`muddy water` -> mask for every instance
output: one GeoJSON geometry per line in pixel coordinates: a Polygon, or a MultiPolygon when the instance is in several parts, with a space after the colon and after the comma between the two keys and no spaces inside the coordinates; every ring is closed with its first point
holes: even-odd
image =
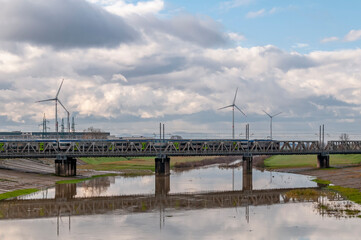
{"type": "Polygon", "coordinates": [[[110,177],[100,178],[78,184],[62,185],[33,194],[14,201],[0,201],[0,239],[174,239],[353,239],[361,234],[359,212],[359,206],[344,200],[337,194],[316,189],[317,184],[311,181],[310,177],[292,174],[261,171],[253,169],[252,175],[243,175],[243,169],[220,169],[217,165],[178,173],[172,173],[169,178],[158,178],[154,176],[134,177],[136,178],[110,177]],[[298,188],[309,188],[302,191],[298,188]],[[294,187],[298,190],[289,190],[294,187]]]}

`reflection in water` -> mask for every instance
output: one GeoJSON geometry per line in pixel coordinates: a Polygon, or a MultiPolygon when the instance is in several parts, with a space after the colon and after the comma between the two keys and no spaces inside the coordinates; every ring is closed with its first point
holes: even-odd
{"type": "MultiPolygon", "coordinates": [[[[344,202],[348,207],[341,211],[348,217],[352,211],[355,217],[359,215],[358,206],[342,199],[340,195],[314,188],[302,189],[291,189],[284,186],[315,187],[315,183],[310,182],[306,176],[272,173],[272,179],[269,172],[248,171],[242,169],[221,170],[215,167],[200,169],[164,177],[143,177],[137,178],[105,177],[78,184],[57,185],[52,199],[42,197],[41,193],[36,196],[15,200],[0,202],[0,215],[2,225],[13,229],[26,229],[30,235],[50,239],[56,231],[61,239],[94,238],[105,238],[110,239],[115,236],[126,238],[178,239],[191,238],[207,239],[211,237],[215,238],[238,238],[247,236],[251,238],[288,238],[293,236],[288,231],[297,236],[312,236],[308,225],[311,221],[313,230],[331,223],[334,230],[343,229],[344,225],[333,221],[329,213],[333,211],[330,206],[338,206],[344,202]],[[132,193],[115,196],[111,193],[123,191],[132,193]],[[178,192],[179,190],[198,189],[189,191],[178,192]],[[230,178],[234,170],[234,182],[230,178]],[[291,226],[299,226],[299,231],[291,226]],[[56,222],[56,228],[50,227],[56,222]],[[300,230],[303,235],[296,235],[300,230]],[[274,185],[278,189],[271,189],[274,185]],[[266,185],[265,189],[259,188],[266,185]],[[31,221],[20,219],[32,219],[31,221]]],[[[11,236],[14,231],[0,233],[1,239],[22,239],[20,233],[11,236]]],[[[351,232],[356,235],[360,232],[359,228],[353,228],[351,232]]],[[[348,226],[354,226],[353,219],[347,219],[348,226]]]]}
{"type": "Polygon", "coordinates": [[[77,193],[76,188],[77,190],[77,187],[75,183],[71,183],[69,184],[56,184],[55,187],[55,199],[70,199],[75,197],[77,193]]]}
{"type": "Polygon", "coordinates": [[[243,184],[242,188],[244,191],[248,190],[252,190],[253,188],[253,180],[252,178],[253,174],[252,168],[249,168],[249,164],[245,161],[243,161],[243,175],[242,173],[243,180],[243,184]]]}
{"type": "Polygon", "coordinates": [[[170,189],[170,176],[168,175],[166,176],[155,176],[155,194],[158,195],[167,195],[169,193],[170,189]]]}
{"type": "Polygon", "coordinates": [[[92,196],[99,196],[106,192],[110,186],[111,184],[115,182],[115,177],[113,176],[107,176],[109,177],[105,177],[95,178],[90,181],[86,181],[81,183],[81,185],[83,188],[86,195],[87,196],[91,197],[92,196]]]}

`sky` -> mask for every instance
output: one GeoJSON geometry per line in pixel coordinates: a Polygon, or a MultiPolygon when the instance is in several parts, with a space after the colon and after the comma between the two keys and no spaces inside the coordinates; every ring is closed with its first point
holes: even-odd
{"type": "MultiPolygon", "coordinates": [[[[359,14],[361,1],[311,0],[296,1],[236,0],[183,1],[175,0],[31,0],[0,0],[0,122],[0,131],[40,131],[44,113],[49,122],[50,132],[55,130],[55,111],[53,102],[37,103],[36,101],[54,97],[63,78],[64,83],[59,94],[60,100],[76,120],[76,130],[81,131],[92,126],[117,136],[157,136],[160,121],[165,124],[166,136],[179,135],[186,137],[232,137],[232,109],[218,109],[232,103],[237,88],[236,104],[247,116],[235,110],[235,130],[237,138],[245,138],[245,124],[250,123],[251,138],[267,138],[270,134],[270,119],[264,112],[271,114],[282,113],[273,119],[273,137],[278,138],[300,138],[316,140],[320,124],[324,124],[327,137],[337,140],[341,133],[348,133],[351,139],[361,139],[361,63],[361,21],[359,14]]],[[[59,125],[66,112],[59,106],[59,125]]]]}

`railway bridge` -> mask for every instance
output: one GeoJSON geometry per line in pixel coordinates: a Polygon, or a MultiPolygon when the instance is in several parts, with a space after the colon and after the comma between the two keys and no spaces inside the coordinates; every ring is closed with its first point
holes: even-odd
{"type": "Polygon", "coordinates": [[[313,154],[317,155],[317,162],[319,168],[329,167],[329,154],[357,154],[361,153],[361,141],[329,141],[326,143],[319,141],[287,141],[265,140],[203,139],[184,139],[180,140],[164,139],[111,140],[76,140],[72,139],[50,140],[41,139],[37,140],[0,140],[0,158],[55,158],[56,175],[69,176],[76,175],[76,157],[123,157],[154,156],[155,160],[156,174],[163,175],[169,174],[170,168],[170,157],[175,156],[229,156],[233,155],[242,156],[244,161],[248,163],[247,167],[250,168],[253,156],[258,155],[302,155],[313,154]]]}

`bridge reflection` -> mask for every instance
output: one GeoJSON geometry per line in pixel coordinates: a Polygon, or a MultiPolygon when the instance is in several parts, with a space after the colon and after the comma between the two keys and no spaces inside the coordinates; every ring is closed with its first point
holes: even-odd
{"type": "MultiPolygon", "coordinates": [[[[314,202],[319,200],[319,193],[306,198],[304,195],[290,194],[296,190],[301,192],[305,189],[278,189],[256,190],[252,190],[252,174],[243,174],[244,184],[242,190],[234,191],[221,191],[186,193],[174,193],[170,194],[170,176],[157,176],[155,179],[155,194],[129,195],[105,197],[96,197],[80,198],[76,197],[76,184],[61,184],[56,186],[56,193],[54,199],[38,199],[16,200],[0,201],[0,219],[24,219],[84,215],[101,214],[115,210],[127,212],[144,212],[162,209],[182,209],[186,210],[193,209],[216,208],[227,208],[247,206],[253,206],[277,204],[283,204],[291,202],[314,202]]],[[[312,188],[312,191],[319,192],[319,188],[312,188]]]]}

